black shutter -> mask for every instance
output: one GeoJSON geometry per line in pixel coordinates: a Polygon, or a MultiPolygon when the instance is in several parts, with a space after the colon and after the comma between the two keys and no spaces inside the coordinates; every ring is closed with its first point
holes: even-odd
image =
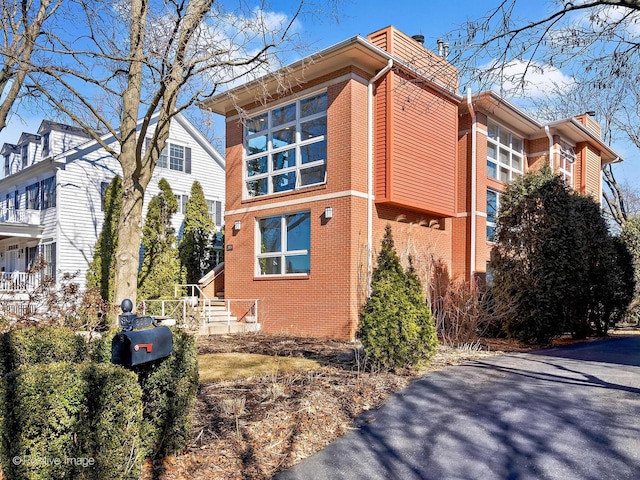
{"type": "Polygon", "coordinates": [[[189,147],[185,147],[185,173],[190,174],[191,174],[191,148],[189,147]]]}

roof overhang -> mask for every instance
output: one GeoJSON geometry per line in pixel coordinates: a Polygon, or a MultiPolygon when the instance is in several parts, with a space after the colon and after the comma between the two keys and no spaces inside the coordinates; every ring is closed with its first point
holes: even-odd
{"type": "MultiPolygon", "coordinates": [[[[243,106],[263,101],[265,96],[276,95],[282,92],[283,85],[291,88],[300,86],[324,75],[344,68],[353,66],[372,77],[392,60],[395,65],[420,75],[414,68],[358,35],[350,38],[274,72],[231,89],[202,102],[200,106],[205,109],[221,115],[235,114],[237,106],[243,106]]],[[[450,97],[459,102],[462,96],[431,80],[431,86],[445,95],[450,97]]]]}
{"type": "MultiPolygon", "coordinates": [[[[545,124],[539,122],[493,91],[486,91],[473,96],[472,100],[476,109],[485,113],[492,118],[508,126],[528,139],[540,138],[546,136],[545,126],[549,127],[552,134],[557,134],[568,141],[575,143],[585,142],[600,151],[602,164],[621,162],[623,158],[578,120],[572,117],[559,120],[545,124]]],[[[467,109],[466,105],[462,104],[461,110],[467,109]]]]}
{"type": "Polygon", "coordinates": [[[6,177],[0,179],[0,190],[8,189],[25,181],[26,180],[30,180],[41,174],[53,172],[59,167],[65,164],[64,160],[60,158],[55,158],[51,157],[40,161],[28,167],[6,177]]]}
{"type": "Polygon", "coordinates": [[[372,76],[387,64],[390,55],[372,44],[359,35],[341,42],[310,56],[304,58],[279,70],[226,91],[202,102],[200,107],[218,114],[224,115],[235,110],[237,105],[248,105],[264,98],[265,92],[272,95],[281,90],[283,85],[299,86],[306,83],[329,72],[338,70],[351,65],[356,66],[372,76]]]}

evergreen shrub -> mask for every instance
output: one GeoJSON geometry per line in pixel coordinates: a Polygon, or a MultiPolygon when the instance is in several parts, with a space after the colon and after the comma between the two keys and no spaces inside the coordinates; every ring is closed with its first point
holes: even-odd
{"type": "Polygon", "coordinates": [[[394,249],[391,227],[387,225],[381,251],[377,260],[377,265],[372,275],[371,293],[360,313],[359,337],[363,345],[367,357],[374,367],[384,371],[396,370],[405,367],[419,366],[427,361],[435,352],[437,345],[437,339],[430,309],[425,300],[419,280],[411,268],[406,274],[402,268],[398,257],[394,249]]]}
{"type": "Polygon", "coordinates": [[[0,379],[0,455],[5,476],[9,479],[61,479],[65,478],[101,480],[139,478],[143,458],[140,454],[141,392],[135,374],[117,366],[105,364],[57,362],[22,366],[0,379]]]}

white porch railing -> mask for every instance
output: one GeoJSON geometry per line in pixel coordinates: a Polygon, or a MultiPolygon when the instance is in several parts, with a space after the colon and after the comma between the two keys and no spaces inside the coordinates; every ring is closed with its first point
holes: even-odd
{"type": "Polygon", "coordinates": [[[38,273],[31,273],[15,271],[16,272],[1,272],[0,279],[0,292],[23,292],[37,288],[41,279],[41,275],[38,273]]]}
{"type": "Polygon", "coordinates": [[[32,225],[38,225],[41,223],[40,212],[39,210],[25,209],[14,209],[0,208],[0,222],[9,223],[14,223],[32,225]]]}

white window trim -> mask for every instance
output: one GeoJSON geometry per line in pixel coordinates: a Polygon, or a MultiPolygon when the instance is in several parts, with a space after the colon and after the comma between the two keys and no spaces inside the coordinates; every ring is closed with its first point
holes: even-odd
{"type": "Polygon", "coordinates": [[[267,113],[267,129],[250,135],[246,135],[246,125],[243,129],[243,199],[263,198],[268,196],[298,191],[310,187],[326,184],[327,173],[326,168],[327,162],[326,153],[324,159],[302,164],[300,148],[308,145],[322,142],[327,140],[327,136],[323,135],[306,140],[301,140],[301,120],[307,122],[322,118],[328,118],[328,110],[301,118],[300,113],[300,103],[306,99],[327,93],[327,89],[323,88],[303,96],[287,99],[271,106],[267,109],[251,112],[250,119],[267,113]],[[294,121],[278,125],[276,131],[289,127],[295,126],[296,136],[293,144],[277,148],[272,148],[272,137],[274,129],[271,125],[271,116],[273,111],[295,102],[296,116],[294,121]],[[295,150],[296,165],[275,171],[272,168],[272,155],[288,150],[295,150]],[[322,181],[306,185],[301,185],[301,171],[325,164],[325,173],[322,181]],[[296,176],[294,188],[280,192],[274,192],[272,180],[275,176],[284,175],[295,171],[296,176]],[[267,150],[256,154],[248,155],[247,150],[248,140],[259,137],[267,133],[267,150]],[[257,159],[267,156],[267,172],[248,177],[247,162],[253,159],[257,159]],[[267,179],[267,193],[256,196],[249,195],[247,183],[252,180],[267,179]]]}
{"type": "Polygon", "coordinates": [[[562,139],[560,139],[557,144],[559,160],[558,170],[567,184],[572,187],[573,185],[573,166],[576,160],[577,156],[575,152],[575,145],[562,139]]]}
{"type": "MultiPolygon", "coordinates": [[[[310,273],[291,273],[267,274],[262,274],[260,267],[260,259],[265,258],[281,258],[281,273],[286,265],[285,256],[297,256],[310,255],[310,249],[296,250],[290,251],[286,250],[286,238],[287,234],[286,221],[287,216],[306,213],[311,213],[307,210],[295,212],[289,212],[279,215],[272,215],[255,218],[255,231],[254,238],[256,239],[255,244],[255,267],[254,276],[257,278],[279,278],[308,277],[310,273]],[[263,219],[271,218],[280,217],[280,233],[281,237],[280,242],[281,248],[281,252],[269,252],[263,253],[260,251],[261,239],[261,235],[259,221],[263,219]]],[[[308,239],[311,239],[311,231],[308,239]]]]}
{"type": "Polygon", "coordinates": [[[504,126],[500,123],[490,119],[487,122],[487,144],[495,145],[496,149],[496,158],[494,159],[489,157],[489,148],[487,148],[487,163],[491,162],[496,165],[497,177],[490,177],[487,171],[488,178],[492,178],[500,182],[500,168],[503,167],[508,170],[508,181],[511,181],[524,174],[525,159],[524,150],[524,136],[520,135],[513,130],[504,126]],[[498,140],[492,139],[489,135],[490,130],[489,125],[490,123],[497,126],[500,131],[508,132],[510,136],[510,145],[501,144],[498,140]],[[510,164],[513,155],[519,156],[522,167],[521,171],[500,161],[500,147],[509,153],[510,164]],[[517,151],[512,148],[513,140],[513,136],[522,142],[522,151],[517,151]]]}
{"type": "Polygon", "coordinates": [[[159,161],[160,157],[158,159],[158,163],[156,166],[163,169],[172,171],[177,172],[185,173],[186,167],[186,149],[189,147],[179,142],[171,141],[167,140],[164,147],[163,152],[166,148],[167,156],[167,162],[166,166],[159,165],[159,161]],[[171,163],[171,156],[170,154],[171,150],[171,145],[183,148],[182,166],[182,170],[174,169],[170,167],[171,163]]]}

